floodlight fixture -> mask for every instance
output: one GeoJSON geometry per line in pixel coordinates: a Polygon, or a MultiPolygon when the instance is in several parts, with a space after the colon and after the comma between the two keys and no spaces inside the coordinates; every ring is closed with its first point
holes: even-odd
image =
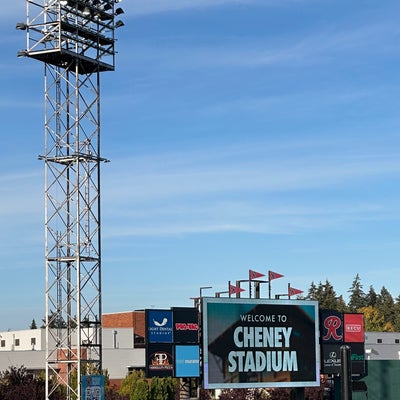
{"type": "Polygon", "coordinates": [[[120,7],[118,7],[115,11],[115,15],[119,15],[124,14],[124,10],[120,7]]]}
{"type": "Polygon", "coordinates": [[[68,0],[60,0],[60,4],[63,6],[69,5],[68,4],[68,0]]]}
{"type": "Polygon", "coordinates": [[[17,52],[17,57],[20,58],[25,57],[27,55],[27,51],[25,50],[21,50],[17,52]]]}
{"type": "Polygon", "coordinates": [[[104,5],[103,10],[107,11],[111,9],[112,9],[112,5],[109,3],[108,3],[104,5]]]}
{"type": "Polygon", "coordinates": [[[16,25],[16,29],[21,30],[26,30],[27,28],[27,27],[26,23],[22,22],[18,22],[16,25]]]}
{"type": "Polygon", "coordinates": [[[83,15],[87,16],[91,14],[89,7],[85,6],[82,12],[83,14],[83,15]]]}
{"type": "Polygon", "coordinates": [[[118,20],[115,24],[115,28],[119,28],[125,25],[121,20],[118,20]]]}

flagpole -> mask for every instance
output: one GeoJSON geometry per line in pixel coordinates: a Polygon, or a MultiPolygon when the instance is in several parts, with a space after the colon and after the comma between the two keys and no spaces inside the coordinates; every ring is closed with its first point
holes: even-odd
{"type": "Polygon", "coordinates": [[[288,298],[290,301],[291,296],[290,283],[288,283],[288,298]]]}
{"type": "Polygon", "coordinates": [[[249,297],[251,300],[252,296],[251,285],[251,281],[250,270],[249,273],[249,297]]]}
{"type": "Polygon", "coordinates": [[[268,271],[268,298],[271,299],[271,283],[270,272],[272,271],[268,271]]]}

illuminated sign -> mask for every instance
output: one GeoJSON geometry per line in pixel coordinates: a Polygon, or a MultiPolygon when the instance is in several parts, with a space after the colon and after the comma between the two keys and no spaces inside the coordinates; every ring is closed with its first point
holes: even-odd
{"type": "Polygon", "coordinates": [[[222,388],[283,387],[319,386],[318,302],[314,301],[246,299],[220,298],[203,298],[203,343],[204,387],[209,389],[222,388]]]}

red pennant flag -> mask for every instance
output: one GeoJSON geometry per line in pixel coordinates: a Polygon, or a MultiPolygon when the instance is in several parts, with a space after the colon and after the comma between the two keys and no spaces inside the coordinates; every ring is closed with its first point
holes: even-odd
{"type": "Polygon", "coordinates": [[[303,293],[303,291],[289,286],[288,291],[288,295],[289,297],[297,295],[303,293]]]}
{"type": "Polygon", "coordinates": [[[252,270],[250,268],[249,273],[249,280],[253,280],[264,276],[266,275],[252,270]]]}
{"type": "Polygon", "coordinates": [[[238,293],[245,291],[245,289],[240,288],[240,287],[232,285],[233,284],[229,284],[229,295],[235,294],[238,293]]]}
{"type": "Polygon", "coordinates": [[[269,281],[283,277],[284,275],[271,271],[268,271],[269,281]]]}

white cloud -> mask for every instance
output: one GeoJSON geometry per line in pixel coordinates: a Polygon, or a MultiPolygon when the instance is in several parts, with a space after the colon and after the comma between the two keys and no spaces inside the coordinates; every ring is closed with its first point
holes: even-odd
{"type": "Polygon", "coordinates": [[[361,194],[364,187],[381,179],[396,179],[400,171],[399,156],[390,149],[378,148],[372,152],[362,146],[345,151],[346,141],[332,148],[329,144],[312,144],[300,146],[295,144],[288,145],[285,152],[280,144],[268,147],[265,143],[244,149],[241,154],[239,149],[218,149],[210,150],[210,153],[187,152],[152,156],[141,156],[136,159],[119,161],[103,175],[103,208],[106,236],[161,235],[215,232],[256,232],[282,234],[336,227],[376,220],[388,220],[396,218],[396,206],[378,196],[367,201],[359,200],[360,193],[352,199],[352,188],[358,186],[361,194]],[[327,199],[318,196],[328,190],[332,198],[327,199]],[[346,195],[339,194],[345,187],[346,195]]]}
{"type": "Polygon", "coordinates": [[[397,155],[393,153],[370,156],[366,154],[350,154],[346,155],[325,153],[313,155],[305,154],[296,158],[274,155],[266,143],[255,150],[252,158],[250,154],[244,159],[237,159],[233,153],[231,157],[222,150],[219,159],[208,157],[206,150],[204,158],[196,158],[196,153],[186,153],[167,155],[163,158],[142,156],[132,160],[118,160],[116,164],[111,184],[118,197],[125,198],[129,194],[135,196],[130,200],[143,201],[155,199],[189,195],[193,196],[223,192],[270,191],[286,191],[325,188],[340,185],[345,185],[357,180],[364,180],[383,175],[394,175],[400,173],[400,165],[397,155]],[[123,165],[130,165],[132,169],[128,171],[124,170],[123,165]],[[259,152],[264,148],[264,155],[259,152]]]}

